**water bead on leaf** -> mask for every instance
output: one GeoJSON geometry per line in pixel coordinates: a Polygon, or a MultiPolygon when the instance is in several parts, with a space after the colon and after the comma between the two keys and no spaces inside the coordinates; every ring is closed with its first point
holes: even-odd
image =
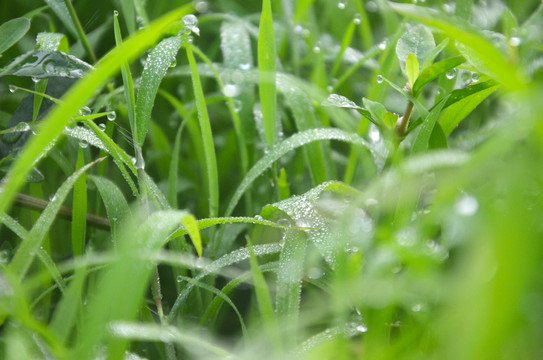
{"type": "Polygon", "coordinates": [[[9,85],[9,90],[11,93],[15,93],[17,91],[18,87],[14,85],[9,85]]]}
{"type": "Polygon", "coordinates": [[[233,104],[234,111],[239,112],[242,110],[243,104],[241,100],[235,100],[234,99],[233,104]]]}
{"type": "Polygon", "coordinates": [[[449,70],[446,74],[447,79],[451,80],[455,78],[456,74],[456,68],[452,68],[454,69],[449,70]]]}
{"type": "Polygon", "coordinates": [[[106,125],[104,123],[100,123],[102,124],[99,124],[99,128],[103,131],[107,130],[106,129],[106,125]]]}
{"type": "Polygon", "coordinates": [[[109,111],[107,115],[107,119],[110,121],[114,121],[116,118],[116,112],[114,111],[109,111]]]}
{"type": "Polygon", "coordinates": [[[509,41],[509,44],[514,47],[518,47],[521,43],[521,39],[518,37],[511,37],[509,41]]]}
{"type": "Polygon", "coordinates": [[[118,16],[119,14],[120,13],[116,10],[114,10],[114,16],[118,16]]]}
{"type": "Polygon", "coordinates": [[[79,143],[80,147],[84,149],[88,147],[88,142],[85,140],[81,140],[79,143]]]}
{"type": "Polygon", "coordinates": [[[34,83],[36,83],[40,81],[40,79],[36,77],[33,77],[31,78],[34,83]]]}
{"type": "Polygon", "coordinates": [[[20,132],[25,132],[30,130],[30,126],[25,122],[19,122],[15,127],[15,131],[20,132]]]}
{"type": "Polygon", "coordinates": [[[241,92],[241,90],[239,86],[234,84],[226,84],[223,88],[223,94],[228,97],[234,97],[238,96],[241,92]]]}
{"type": "Polygon", "coordinates": [[[339,1],[337,5],[340,10],[341,10],[345,9],[346,5],[344,1],[339,1]]]}
{"type": "Polygon", "coordinates": [[[91,110],[88,106],[84,106],[79,110],[79,114],[82,116],[87,116],[91,114],[91,110]]]}
{"type": "Polygon", "coordinates": [[[362,19],[362,18],[361,14],[357,13],[354,16],[353,21],[355,25],[359,25],[361,23],[362,19]]]}
{"type": "Polygon", "coordinates": [[[195,10],[199,12],[200,13],[206,13],[209,9],[209,4],[205,1],[197,1],[194,6],[195,10]]]}
{"type": "Polygon", "coordinates": [[[313,48],[313,52],[316,54],[320,53],[321,50],[319,46],[314,46],[313,48]]]}
{"type": "Polygon", "coordinates": [[[476,83],[477,82],[480,80],[480,77],[478,73],[472,73],[471,77],[471,81],[476,83]]]}
{"type": "Polygon", "coordinates": [[[199,35],[199,28],[197,27],[198,23],[198,19],[195,15],[191,14],[184,16],[182,20],[183,24],[187,30],[193,32],[197,35],[199,35]]]}
{"type": "Polygon", "coordinates": [[[386,50],[386,49],[388,45],[388,40],[384,39],[386,40],[383,40],[383,41],[379,43],[378,48],[381,50],[386,50]]]}
{"type": "Polygon", "coordinates": [[[378,84],[379,84],[383,83],[384,79],[382,75],[377,75],[376,80],[378,84]]]}

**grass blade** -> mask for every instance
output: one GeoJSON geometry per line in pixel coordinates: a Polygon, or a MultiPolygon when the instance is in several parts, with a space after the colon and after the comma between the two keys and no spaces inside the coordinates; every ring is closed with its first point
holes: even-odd
{"type": "Polygon", "coordinates": [[[442,99],[430,112],[424,121],[418,134],[413,144],[412,151],[413,154],[418,153],[425,152],[428,148],[429,141],[433,130],[441,114],[441,111],[446,103],[446,99],[442,99]]]}
{"type": "Polygon", "coordinates": [[[258,46],[259,91],[265,134],[268,147],[271,148],[275,145],[277,133],[276,102],[276,82],[275,78],[276,64],[276,56],[275,39],[272,14],[271,0],[263,0],[262,5],[262,11],[260,20],[258,46]]]}
{"type": "MultiPolygon", "coordinates": [[[[83,172],[80,177],[75,182],[73,190],[73,202],[72,209],[73,207],[72,230],[72,249],[74,257],[82,255],[85,244],[86,228],[87,202],[87,192],[86,177],[83,172]]],[[[76,171],[82,168],[85,164],[83,148],[79,147],[76,167],[76,171]]]]}
{"type": "Polygon", "coordinates": [[[23,18],[18,18],[7,21],[0,26],[0,54],[1,54],[8,49],[23,37],[30,28],[30,20],[23,18]]]}

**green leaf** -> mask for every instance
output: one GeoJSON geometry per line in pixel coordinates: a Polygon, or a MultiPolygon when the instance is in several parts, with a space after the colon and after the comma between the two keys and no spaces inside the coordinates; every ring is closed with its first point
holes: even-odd
{"type": "Polygon", "coordinates": [[[205,99],[198,71],[190,43],[186,43],[185,47],[191,70],[192,82],[198,116],[204,148],[205,160],[205,165],[207,178],[209,197],[209,216],[214,217],[218,215],[219,197],[219,191],[218,178],[217,163],[213,137],[205,99]]]}
{"type": "Polygon", "coordinates": [[[191,238],[191,239],[199,257],[203,256],[202,255],[202,243],[198,224],[195,218],[189,214],[185,214],[181,219],[181,223],[187,231],[191,238]]]}
{"type": "Polygon", "coordinates": [[[478,64],[472,64],[480,68],[484,68],[484,72],[505,86],[508,90],[519,90],[525,87],[526,81],[515,65],[508,62],[497,48],[481,34],[479,30],[475,28],[466,21],[456,17],[452,17],[436,10],[428,8],[407,4],[389,3],[391,7],[400,13],[442,31],[463,45],[465,49],[469,49],[470,56],[478,64]]]}
{"type": "Polygon", "coordinates": [[[0,27],[0,54],[1,54],[17,42],[26,34],[30,27],[30,20],[23,18],[16,18],[3,23],[0,27]]]}
{"type": "Polygon", "coordinates": [[[446,136],[449,136],[459,123],[463,120],[485,99],[500,87],[499,85],[492,85],[492,83],[479,83],[481,84],[472,85],[461,91],[455,90],[450,96],[447,102],[454,101],[454,104],[447,107],[443,112],[439,121],[446,136]]]}
{"type": "Polygon", "coordinates": [[[42,32],[38,33],[36,41],[36,50],[47,51],[58,51],[66,53],[69,53],[69,46],[67,37],[63,33],[42,32]]]}
{"type": "Polygon", "coordinates": [[[422,73],[420,74],[412,87],[414,96],[418,96],[424,87],[426,85],[451,69],[463,63],[466,60],[461,56],[456,56],[451,58],[445,59],[430,66],[423,69],[422,73]]]}
{"type": "Polygon", "coordinates": [[[90,167],[103,159],[101,159],[86,165],[71,175],[59,188],[50,202],[19,247],[12,261],[9,266],[12,271],[17,274],[21,280],[25,275],[33,260],[36,253],[40,246],[41,242],[45,236],[53,222],[63,202],[78,178],[90,167]]]}
{"type": "Polygon", "coordinates": [[[86,73],[92,69],[92,66],[74,56],[55,51],[49,51],[35,50],[26,53],[16,58],[4,69],[0,72],[0,76],[5,76],[9,75],[39,78],[61,77],[70,78],[82,78],[86,73]]]}
{"type": "Polygon", "coordinates": [[[419,62],[416,57],[412,54],[410,53],[406,61],[406,69],[405,67],[407,77],[411,88],[413,88],[416,81],[419,76],[420,72],[420,66],[419,62]]]}
{"type": "Polygon", "coordinates": [[[423,25],[419,24],[413,26],[409,26],[399,40],[396,46],[396,54],[400,63],[401,68],[404,73],[406,73],[406,63],[410,53],[418,60],[419,64],[424,62],[431,52],[435,47],[435,42],[431,31],[423,25]]]}
{"type": "Polygon", "coordinates": [[[322,102],[320,106],[326,107],[331,106],[341,108],[345,108],[352,109],[356,110],[369,120],[378,126],[381,126],[377,119],[373,118],[372,114],[368,110],[357,105],[352,101],[343,96],[336,94],[330,94],[327,99],[322,102]]]}
{"type": "Polygon", "coordinates": [[[416,153],[425,152],[428,147],[429,140],[436,124],[441,114],[441,112],[446,102],[443,98],[430,112],[424,121],[418,134],[413,144],[412,153],[416,153]]]}
{"type": "Polygon", "coordinates": [[[386,108],[382,104],[378,102],[372,101],[366,98],[363,98],[363,103],[366,108],[370,113],[372,118],[376,120],[376,123],[381,124],[383,124],[383,122],[386,112],[386,108]]]}
{"type": "Polygon", "coordinates": [[[288,152],[311,142],[323,140],[335,140],[342,141],[367,148],[373,154],[378,157],[380,156],[371,150],[371,146],[362,138],[356,134],[348,133],[338,129],[331,129],[315,129],[297,133],[289,138],[278,144],[267,154],[262,158],[251,168],[234,193],[229,203],[225,212],[225,216],[229,216],[232,212],[239,201],[241,197],[254,180],[273,164],[278,159],[288,152]]]}
{"type": "Polygon", "coordinates": [[[64,0],[43,0],[53,11],[57,16],[58,18],[71,33],[73,36],[78,37],[78,33],[76,29],[76,26],[71,16],[68,8],[64,0]]]}
{"type": "MultiPolygon", "coordinates": [[[[86,228],[87,204],[87,186],[85,173],[83,173],[77,180],[74,185],[73,192],[73,202],[72,209],[73,207],[72,228],[72,249],[74,257],[82,255],[85,244],[86,228]]],[[[82,168],[85,164],[83,148],[79,147],[76,168],[78,170],[82,168]]]]}
{"type": "Polygon", "coordinates": [[[258,43],[258,61],[259,83],[259,90],[266,141],[269,148],[271,148],[275,145],[277,133],[276,102],[276,58],[275,39],[272,14],[271,0],[263,0],[262,11],[260,21],[258,43]]]}
{"type": "Polygon", "coordinates": [[[423,61],[422,68],[424,69],[432,65],[436,57],[446,48],[449,43],[449,38],[446,38],[430,52],[428,56],[424,62],[423,61]]]}
{"type": "Polygon", "coordinates": [[[185,40],[176,36],[164,39],[153,49],[149,55],[145,64],[137,97],[135,106],[136,112],[136,135],[135,141],[140,147],[143,145],[149,127],[149,123],[154,102],[159,86],[175,58],[179,49],[185,40]]]}

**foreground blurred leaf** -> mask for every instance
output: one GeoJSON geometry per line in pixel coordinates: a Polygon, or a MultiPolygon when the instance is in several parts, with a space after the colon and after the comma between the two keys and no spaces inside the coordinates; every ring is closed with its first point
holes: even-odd
{"type": "Polygon", "coordinates": [[[0,26],[0,57],[3,52],[9,48],[22,38],[30,28],[30,20],[23,18],[18,18],[7,21],[0,26]]]}

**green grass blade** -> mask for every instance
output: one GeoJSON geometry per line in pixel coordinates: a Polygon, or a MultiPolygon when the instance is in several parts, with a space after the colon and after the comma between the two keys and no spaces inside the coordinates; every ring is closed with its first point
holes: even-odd
{"type": "Polygon", "coordinates": [[[42,240],[52,224],[58,211],[66,197],[78,178],[90,167],[103,159],[88,164],[77,171],[72,175],[60,186],[53,199],[49,204],[21,244],[16,253],[9,266],[10,270],[17,274],[21,280],[25,275],[33,260],[36,253],[40,246],[42,240]]]}
{"type": "Polygon", "coordinates": [[[178,181],[178,172],[179,156],[181,144],[181,140],[182,132],[185,124],[184,120],[179,126],[176,135],[173,148],[169,171],[168,182],[168,200],[173,209],[178,207],[177,197],[178,189],[177,187],[178,181]]]}
{"type": "Polygon", "coordinates": [[[181,223],[187,231],[191,238],[191,239],[199,257],[203,256],[202,255],[202,242],[201,237],[199,231],[199,227],[197,221],[192,215],[188,214],[181,218],[181,223]]]}
{"type": "Polygon", "coordinates": [[[198,115],[204,149],[206,163],[205,165],[207,178],[209,197],[209,216],[214,217],[218,215],[219,195],[217,164],[213,137],[205,99],[195,59],[190,44],[186,42],[185,47],[191,70],[192,82],[198,115]]]}
{"type": "Polygon", "coordinates": [[[136,15],[134,4],[135,3],[131,0],[121,0],[120,3],[124,20],[129,33],[130,34],[132,34],[136,32],[136,15]]]}
{"type": "Polygon", "coordinates": [[[423,70],[415,82],[413,89],[413,93],[415,97],[421,92],[425,85],[426,85],[451,69],[463,63],[466,60],[461,56],[456,56],[451,58],[445,59],[430,66],[423,69],[423,70]]]}
{"type": "Polygon", "coordinates": [[[70,32],[74,37],[78,37],[78,33],[76,27],[70,14],[70,12],[64,0],[43,0],[51,9],[56,14],[58,18],[70,32]]]}
{"type": "Polygon", "coordinates": [[[235,207],[244,193],[254,180],[273,164],[278,159],[288,152],[302,146],[315,141],[328,140],[336,140],[345,142],[364,147],[372,152],[371,147],[366,141],[356,134],[348,133],[338,129],[314,129],[298,133],[278,144],[267,154],[256,163],[249,171],[236,190],[228,205],[225,215],[228,216],[232,213],[235,207]]]}
{"type": "Polygon", "coordinates": [[[0,26],[0,54],[1,54],[8,49],[22,38],[30,28],[30,20],[25,18],[18,18],[7,21],[0,26]]]}
{"type": "MultiPolygon", "coordinates": [[[[83,173],[75,182],[73,190],[73,202],[72,209],[73,207],[72,230],[72,249],[74,257],[82,255],[85,244],[86,230],[87,200],[87,187],[85,174],[83,173]]],[[[85,166],[85,164],[83,148],[79,147],[76,168],[78,170],[85,166]]]]}
{"type": "Polygon", "coordinates": [[[145,64],[136,101],[136,113],[135,122],[136,130],[135,143],[142,147],[149,128],[149,123],[154,102],[160,84],[175,58],[179,49],[184,41],[181,37],[174,36],[164,39],[153,49],[149,55],[145,64]]]}
{"type": "Polygon", "coordinates": [[[442,99],[430,112],[424,121],[418,134],[413,144],[412,153],[416,153],[425,152],[428,148],[429,141],[432,133],[437,122],[441,114],[441,112],[445,104],[446,100],[442,99]]]}
{"type": "Polygon", "coordinates": [[[277,133],[276,100],[276,82],[275,78],[276,64],[276,56],[275,39],[271,4],[271,0],[263,0],[262,5],[262,11],[260,20],[258,44],[258,60],[259,82],[259,90],[265,134],[268,147],[271,148],[275,145],[277,133]]]}
{"type": "Polygon", "coordinates": [[[0,199],[0,213],[5,212],[13,200],[17,191],[21,187],[34,164],[44,153],[44,149],[59,136],[71,118],[85,103],[104,82],[117,72],[122,62],[134,59],[165,32],[170,24],[186,13],[186,6],[172,11],[157,20],[102,58],[93,71],[81,81],[77,82],[63,98],[63,104],[54,108],[43,121],[40,133],[32,138],[21,152],[6,176],[0,199]]]}

